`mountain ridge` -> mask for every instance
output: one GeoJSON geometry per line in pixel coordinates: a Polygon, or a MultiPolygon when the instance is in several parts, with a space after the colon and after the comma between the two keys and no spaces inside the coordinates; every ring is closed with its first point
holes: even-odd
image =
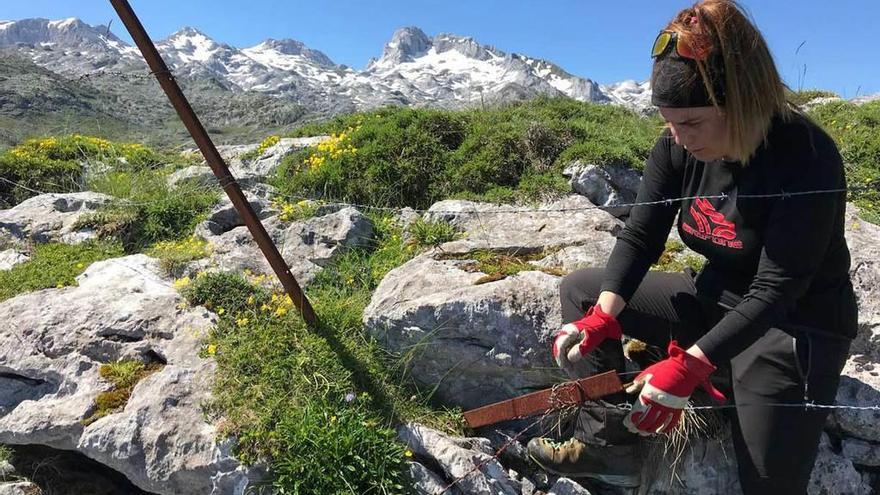
{"type": "MultiPolygon", "coordinates": [[[[290,98],[308,108],[315,106],[315,100],[332,93],[346,99],[359,109],[367,109],[391,102],[419,106],[427,105],[454,108],[485,101],[487,95],[496,100],[508,99],[505,94],[516,93],[528,98],[539,94],[564,95],[583,101],[612,102],[639,109],[637,99],[619,99],[604,92],[602,86],[589,79],[573,75],[552,62],[516,53],[507,53],[491,45],[479,43],[474,37],[443,32],[431,37],[415,25],[397,29],[383,48],[382,55],[373,59],[360,71],[336,63],[324,53],[292,38],[278,40],[269,38],[254,46],[239,48],[216,40],[194,26],[185,26],[155,44],[171,69],[181,76],[217,78],[235,91],[256,91],[290,98]],[[487,85],[487,81],[500,76],[499,84],[487,85]]],[[[132,71],[144,68],[136,48],[127,44],[103,26],[91,26],[76,18],[53,20],[39,18],[0,22],[0,46],[14,47],[39,65],[56,72],[77,75],[108,69],[132,71]]]]}

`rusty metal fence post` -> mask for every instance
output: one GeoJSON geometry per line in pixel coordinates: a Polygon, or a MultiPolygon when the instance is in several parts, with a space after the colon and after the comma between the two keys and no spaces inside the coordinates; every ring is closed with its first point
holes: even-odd
{"type": "Polygon", "coordinates": [[[181,90],[127,0],[109,0],[143,55],[151,71],[155,76],[181,120],[197,145],[220,184],[228,196],[286,291],[308,325],[312,328],[316,328],[318,323],[316,314],[277,248],[243,194],[241,189],[181,90]]]}

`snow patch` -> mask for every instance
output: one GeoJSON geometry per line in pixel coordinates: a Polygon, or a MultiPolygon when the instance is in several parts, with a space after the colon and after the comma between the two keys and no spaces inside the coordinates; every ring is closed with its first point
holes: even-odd
{"type": "Polygon", "coordinates": [[[185,63],[198,62],[207,62],[217,50],[217,44],[212,40],[199,32],[187,35],[175,36],[171,41],[173,47],[181,51],[180,57],[185,63]]]}
{"type": "Polygon", "coordinates": [[[63,29],[73,24],[77,21],[77,18],[73,17],[65,19],[56,21],[51,21],[47,24],[50,29],[63,29]]]}

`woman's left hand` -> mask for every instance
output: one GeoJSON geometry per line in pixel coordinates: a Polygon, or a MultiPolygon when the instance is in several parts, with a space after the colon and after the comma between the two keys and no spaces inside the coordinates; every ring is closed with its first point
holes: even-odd
{"type": "Polygon", "coordinates": [[[678,424],[683,410],[696,387],[701,385],[718,403],[723,403],[727,398],[710,383],[709,376],[716,370],[715,366],[688,353],[678,345],[676,341],[671,341],[668,348],[669,357],[643,370],[627,389],[628,393],[639,393],[632,410],[624,419],[624,424],[629,431],[643,435],[669,432],[678,424]]]}

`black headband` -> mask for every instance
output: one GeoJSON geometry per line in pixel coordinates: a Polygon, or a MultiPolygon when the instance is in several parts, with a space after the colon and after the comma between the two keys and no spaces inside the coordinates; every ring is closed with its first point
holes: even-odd
{"type": "MultiPolygon", "coordinates": [[[[676,108],[712,106],[713,104],[698,68],[695,60],[682,57],[674,53],[669,53],[654,60],[651,79],[652,95],[652,104],[659,107],[672,107],[676,108]]],[[[715,94],[718,105],[723,107],[725,100],[723,62],[716,56],[711,56],[706,64],[715,94]]]]}

